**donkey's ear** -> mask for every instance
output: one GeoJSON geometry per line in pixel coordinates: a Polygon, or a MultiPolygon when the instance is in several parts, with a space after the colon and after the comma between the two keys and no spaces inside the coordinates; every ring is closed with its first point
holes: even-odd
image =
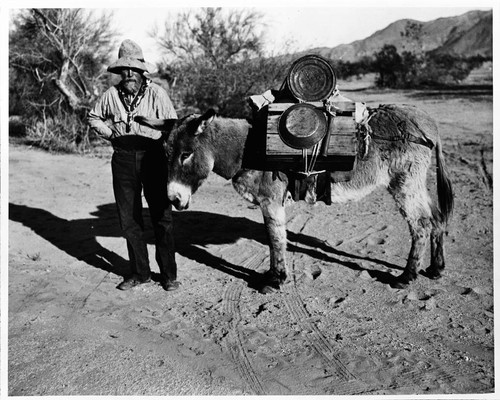
{"type": "Polygon", "coordinates": [[[216,114],[215,110],[211,109],[210,109],[204,113],[198,120],[198,127],[195,133],[195,135],[199,135],[200,134],[211,124],[214,119],[216,115],[216,114]]]}

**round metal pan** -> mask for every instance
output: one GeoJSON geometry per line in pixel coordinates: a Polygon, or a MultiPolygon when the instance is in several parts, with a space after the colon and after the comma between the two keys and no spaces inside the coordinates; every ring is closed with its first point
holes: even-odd
{"type": "Polygon", "coordinates": [[[306,149],[310,148],[323,139],[327,132],[328,125],[327,121],[327,117],[324,112],[310,104],[306,103],[295,104],[284,111],[281,115],[278,122],[278,132],[284,143],[293,148],[300,149],[306,149]]]}
{"type": "Polygon", "coordinates": [[[291,67],[287,77],[287,85],[291,93],[299,100],[307,102],[320,101],[329,97],[334,91],[336,84],[336,77],[333,69],[327,60],[320,56],[316,55],[307,55],[296,60],[291,67]]]}

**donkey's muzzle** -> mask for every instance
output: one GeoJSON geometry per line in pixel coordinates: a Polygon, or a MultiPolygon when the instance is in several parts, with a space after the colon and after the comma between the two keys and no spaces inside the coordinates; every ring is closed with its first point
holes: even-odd
{"type": "Polygon", "coordinates": [[[187,186],[183,184],[176,182],[172,182],[168,184],[168,197],[173,206],[178,210],[184,210],[188,208],[190,203],[191,195],[191,189],[187,186]]]}

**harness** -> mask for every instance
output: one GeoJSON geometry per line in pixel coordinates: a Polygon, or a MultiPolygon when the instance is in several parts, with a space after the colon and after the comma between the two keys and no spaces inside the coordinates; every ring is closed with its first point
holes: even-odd
{"type": "Polygon", "coordinates": [[[411,134],[407,128],[407,122],[403,120],[398,122],[395,124],[399,134],[399,136],[388,137],[375,134],[369,124],[369,122],[379,109],[368,108],[368,116],[358,124],[358,131],[360,134],[360,139],[363,145],[363,149],[360,155],[361,159],[365,158],[368,152],[369,146],[372,139],[377,140],[381,140],[394,142],[399,141],[406,141],[425,146],[432,150],[435,145],[433,142],[411,134]]]}

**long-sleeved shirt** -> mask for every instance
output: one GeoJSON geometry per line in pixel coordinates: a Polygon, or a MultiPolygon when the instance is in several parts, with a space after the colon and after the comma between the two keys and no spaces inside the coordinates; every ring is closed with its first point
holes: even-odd
{"type": "Polygon", "coordinates": [[[91,111],[89,112],[88,119],[89,126],[102,138],[110,140],[123,136],[130,135],[136,135],[156,140],[161,137],[161,132],[139,124],[133,120],[133,116],[138,115],[154,118],[165,119],[176,119],[177,115],[170,99],[166,91],[157,84],[150,82],[147,87],[141,100],[136,108],[132,112],[130,117],[120,99],[117,86],[113,86],[108,89],[97,102],[91,111]],[[129,131],[127,133],[127,124],[128,120],[130,125],[129,131]]]}

